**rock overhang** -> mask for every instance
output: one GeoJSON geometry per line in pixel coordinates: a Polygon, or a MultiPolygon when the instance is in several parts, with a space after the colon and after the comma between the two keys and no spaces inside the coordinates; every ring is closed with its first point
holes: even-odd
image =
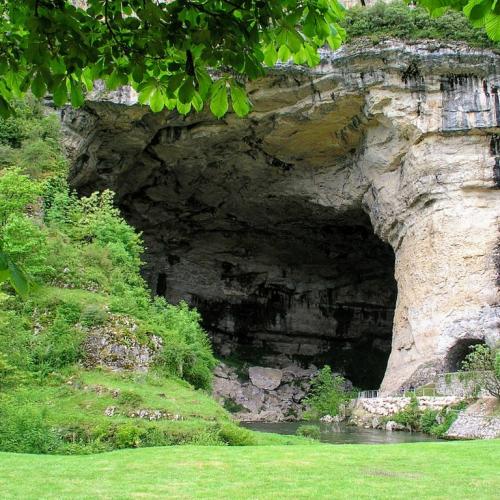
{"type": "MultiPolygon", "coordinates": [[[[394,265],[398,291],[391,359],[384,384],[387,391],[411,380],[422,380],[440,370],[447,351],[464,336],[491,341],[498,339],[498,272],[494,257],[498,242],[499,201],[495,174],[498,163],[496,140],[500,114],[497,95],[499,58],[493,51],[474,50],[458,44],[392,42],[375,47],[344,48],[336,53],[323,52],[321,65],[309,70],[288,65],[272,70],[267,78],[248,84],[255,111],[243,121],[230,114],[221,122],[204,113],[185,117],[166,112],[157,115],[134,103],[134,93],[126,89],[108,96],[94,94],[83,111],[66,110],[64,120],[73,157],[72,184],[83,193],[107,187],[117,191],[118,202],[130,222],[143,231],[149,251],[146,274],[153,288],[160,272],[166,275],[166,296],[176,300],[184,298],[222,311],[214,323],[229,332],[236,319],[223,305],[229,303],[244,315],[266,316],[270,303],[278,302],[261,333],[295,333],[302,339],[313,334],[303,321],[310,317],[319,338],[344,336],[338,311],[348,304],[353,315],[366,315],[366,307],[382,307],[390,317],[395,301],[394,265]],[[342,270],[349,269],[350,292],[345,296],[332,294],[342,283],[342,270]],[[326,302],[337,309],[325,323],[319,312],[326,302]],[[310,305],[298,307],[294,314],[282,304],[290,299],[310,305]],[[374,235],[371,228],[396,251],[396,261],[374,235]],[[249,296],[259,309],[242,307],[249,296]],[[287,326],[287,316],[291,316],[296,327],[287,326]],[[439,252],[450,253],[446,264],[439,252]]],[[[376,342],[390,343],[390,330],[364,346],[369,352],[376,342]]],[[[357,330],[369,330],[371,323],[359,323],[357,330]]],[[[345,339],[339,350],[354,342],[345,339]]]]}

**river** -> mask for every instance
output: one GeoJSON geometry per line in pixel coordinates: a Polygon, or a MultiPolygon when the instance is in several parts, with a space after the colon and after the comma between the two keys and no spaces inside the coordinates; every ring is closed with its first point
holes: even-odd
{"type": "Polygon", "coordinates": [[[319,425],[321,433],[320,442],[336,444],[387,444],[417,442],[428,441],[436,441],[439,439],[420,432],[392,431],[393,432],[376,429],[367,429],[354,426],[349,426],[343,423],[337,424],[329,424],[318,422],[279,422],[275,423],[257,422],[242,422],[241,425],[255,431],[293,435],[301,425],[307,424],[308,425],[312,424],[319,425]]]}

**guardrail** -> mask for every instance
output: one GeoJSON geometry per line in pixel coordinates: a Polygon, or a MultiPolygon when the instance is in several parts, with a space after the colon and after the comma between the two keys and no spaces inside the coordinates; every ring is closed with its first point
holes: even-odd
{"type": "MultiPolygon", "coordinates": [[[[460,391],[454,390],[456,391],[451,390],[449,395],[445,392],[434,387],[421,387],[423,388],[409,389],[395,393],[381,394],[379,390],[366,390],[358,392],[357,398],[376,398],[384,396],[385,397],[409,397],[413,395],[418,397],[455,396],[464,396],[465,390],[460,391]]],[[[450,379],[450,385],[453,380],[458,380],[465,383],[473,380],[474,376],[473,375],[477,373],[487,373],[485,372],[451,372],[445,373],[437,374],[435,379],[437,386],[438,379],[450,379]]]]}

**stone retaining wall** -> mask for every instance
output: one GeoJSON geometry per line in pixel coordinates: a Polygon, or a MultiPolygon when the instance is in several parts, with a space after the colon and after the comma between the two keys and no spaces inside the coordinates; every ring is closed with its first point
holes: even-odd
{"type": "Polygon", "coordinates": [[[463,413],[461,413],[446,433],[446,438],[457,439],[491,439],[500,437],[500,417],[493,417],[463,413]]]}
{"type": "MultiPolygon", "coordinates": [[[[357,409],[376,416],[390,416],[404,409],[412,400],[408,397],[383,397],[381,398],[361,398],[357,400],[354,409],[355,413],[357,409]]],[[[462,398],[456,396],[432,397],[427,396],[423,397],[417,397],[419,408],[424,409],[440,410],[443,408],[458,403],[462,398]]]]}

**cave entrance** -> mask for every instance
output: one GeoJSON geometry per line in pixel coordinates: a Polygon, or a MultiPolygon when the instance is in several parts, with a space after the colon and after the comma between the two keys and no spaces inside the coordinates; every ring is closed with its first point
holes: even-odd
{"type": "Polygon", "coordinates": [[[165,290],[167,299],[174,302],[184,300],[197,307],[203,318],[203,326],[210,333],[217,356],[228,362],[282,368],[293,363],[304,367],[330,365],[333,371],[344,374],[355,386],[364,389],[378,389],[384,375],[391,348],[393,318],[396,298],[393,251],[374,234],[368,216],[360,210],[335,219],[329,214],[308,214],[293,223],[259,227],[258,221],[233,228],[214,227],[213,219],[210,228],[198,226],[180,246],[171,245],[165,260],[166,269],[156,276],[157,290],[165,290]]]}
{"type": "Polygon", "coordinates": [[[468,354],[470,354],[473,347],[477,345],[485,345],[484,341],[480,339],[465,338],[458,340],[448,352],[446,359],[445,366],[447,372],[456,372],[462,370],[462,364],[465,360],[468,354]]]}

